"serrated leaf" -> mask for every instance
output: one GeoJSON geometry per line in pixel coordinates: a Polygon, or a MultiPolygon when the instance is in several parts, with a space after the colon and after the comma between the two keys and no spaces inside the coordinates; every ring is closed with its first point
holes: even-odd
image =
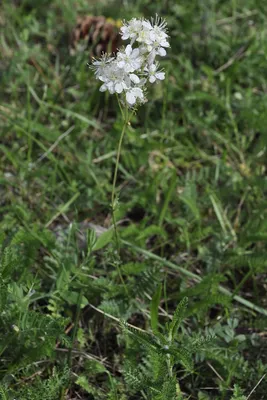
{"type": "Polygon", "coordinates": [[[122,329],[126,333],[130,333],[136,340],[144,345],[148,348],[148,347],[154,350],[158,349],[159,350],[160,350],[160,346],[156,343],[155,338],[154,336],[145,331],[140,330],[129,325],[124,321],[122,320],[120,321],[122,329]]]}
{"type": "Polygon", "coordinates": [[[89,378],[84,375],[80,375],[76,381],[76,384],[83,388],[86,392],[93,395],[93,396],[97,396],[97,398],[104,398],[101,396],[101,392],[94,386],[89,383],[88,379],[89,378]]]}
{"type": "Polygon", "coordinates": [[[177,349],[176,347],[175,351],[172,346],[171,351],[172,349],[172,354],[176,354],[175,355],[181,363],[187,370],[192,371],[193,369],[193,364],[192,357],[189,351],[184,348],[177,349]]]}
{"type": "Polygon", "coordinates": [[[179,327],[181,323],[184,318],[185,314],[188,304],[188,299],[186,296],[178,305],[173,316],[173,318],[169,326],[169,337],[171,342],[173,341],[174,337],[175,334],[179,327]]]}
{"type": "Polygon", "coordinates": [[[0,313],[5,310],[4,309],[6,304],[7,298],[7,285],[2,278],[1,274],[0,276],[0,313]]]}

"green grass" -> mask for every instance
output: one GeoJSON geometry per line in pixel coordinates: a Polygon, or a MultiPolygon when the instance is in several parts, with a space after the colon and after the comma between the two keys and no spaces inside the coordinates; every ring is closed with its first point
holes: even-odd
{"type": "Polygon", "coordinates": [[[259,0],[153,1],[89,2],[85,0],[39,0],[37,8],[34,0],[4,0],[1,7],[0,36],[0,249],[0,399],[126,399],[265,400],[267,389],[266,330],[267,303],[266,219],[267,73],[267,5],[259,0]],[[69,37],[78,16],[91,14],[124,19],[143,16],[150,17],[156,13],[166,18],[169,29],[171,48],[162,64],[166,72],[166,81],[152,88],[148,95],[149,101],[139,109],[126,133],[118,173],[119,207],[116,212],[121,250],[120,258],[116,252],[111,217],[111,194],[117,147],[123,123],[115,98],[99,92],[98,83],[88,68],[89,50],[70,56],[69,37]]]}

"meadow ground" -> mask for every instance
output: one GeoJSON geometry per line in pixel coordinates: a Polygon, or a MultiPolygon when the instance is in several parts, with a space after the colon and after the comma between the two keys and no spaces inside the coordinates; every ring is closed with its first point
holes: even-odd
{"type": "Polygon", "coordinates": [[[0,127],[0,287],[0,399],[40,400],[70,399],[149,400],[193,399],[204,400],[265,400],[267,391],[267,296],[266,146],[267,142],[267,2],[257,0],[153,0],[132,1],[46,0],[2,0],[0,17],[0,127]],[[78,16],[103,15],[117,21],[134,17],[151,17],[157,13],[168,22],[171,47],[162,62],[167,79],[149,90],[147,103],[138,109],[127,131],[123,145],[117,185],[119,201],[116,211],[120,244],[120,256],[116,250],[111,218],[111,194],[117,147],[123,122],[114,97],[99,92],[99,86],[87,64],[91,49],[79,44],[75,52],[70,50],[70,37],[78,16]]]}

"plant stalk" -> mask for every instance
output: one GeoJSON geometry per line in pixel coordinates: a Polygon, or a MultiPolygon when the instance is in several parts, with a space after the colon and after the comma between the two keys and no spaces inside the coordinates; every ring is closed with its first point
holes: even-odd
{"type": "Polygon", "coordinates": [[[119,255],[120,249],[119,240],[116,222],[115,212],[116,206],[116,186],[118,170],[119,163],[120,159],[121,151],[123,140],[126,130],[128,123],[128,119],[125,119],[122,131],[120,137],[118,146],[117,153],[115,168],[113,179],[112,191],[111,202],[112,220],[114,228],[114,230],[116,245],[118,253],[119,255]]]}

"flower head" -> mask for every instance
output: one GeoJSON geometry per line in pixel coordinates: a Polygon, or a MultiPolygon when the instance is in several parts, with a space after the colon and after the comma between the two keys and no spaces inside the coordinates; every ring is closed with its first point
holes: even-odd
{"type": "Polygon", "coordinates": [[[139,20],[135,18],[133,18],[128,22],[124,22],[123,26],[121,28],[122,39],[124,40],[131,39],[132,43],[135,41],[138,34],[142,28],[142,20],[139,20]]]}
{"type": "Polygon", "coordinates": [[[97,78],[102,75],[108,64],[112,62],[114,59],[114,57],[107,56],[109,55],[107,54],[103,54],[101,58],[99,60],[95,59],[93,61],[92,65],[90,65],[90,68],[93,69],[97,78]]]}
{"type": "Polygon", "coordinates": [[[104,54],[100,60],[94,60],[91,68],[94,70],[96,78],[102,82],[100,91],[108,91],[112,94],[116,93],[122,96],[124,101],[130,108],[146,101],[144,93],[147,83],[153,83],[157,81],[161,81],[165,79],[165,73],[157,68],[160,66],[156,60],[157,56],[166,56],[166,48],[170,47],[167,34],[165,21],[156,16],[155,20],[139,19],[133,18],[128,22],[124,22],[121,28],[122,40],[130,40],[130,44],[119,50],[116,57],[111,57],[104,54]]]}
{"type": "Polygon", "coordinates": [[[152,64],[145,68],[146,73],[147,71],[148,78],[150,83],[153,83],[157,81],[158,80],[164,80],[165,78],[165,73],[157,70],[158,66],[159,65],[153,64],[152,64]]]}
{"type": "Polygon", "coordinates": [[[113,61],[109,63],[104,67],[102,67],[102,73],[98,75],[98,79],[103,82],[102,86],[100,87],[100,91],[104,91],[108,90],[111,94],[117,93],[120,94],[125,89],[127,89],[127,79],[128,77],[126,73],[118,67],[117,62],[118,61],[114,60],[113,61]]]}
{"type": "Polygon", "coordinates": [[[144,99],[144,94],[142,89],[137,87],[136,87],[129,89],[126,93],[126,99],[127,103],[131,106],[135,105],[135,103],[139,100],[140,102],[144,102],[145,98],[144,99]]]}
{"type": "Polygon", "coordinates": [[[140,52],[138,48],[132,49],[131,45],[127,45],[127,46],[124,51],[119,51],[117,55],[118,67],[123,69],[128,73],[134,72],[135,71],[141,68],[142,62],[142,57],[140,56],[140,52]]]}

